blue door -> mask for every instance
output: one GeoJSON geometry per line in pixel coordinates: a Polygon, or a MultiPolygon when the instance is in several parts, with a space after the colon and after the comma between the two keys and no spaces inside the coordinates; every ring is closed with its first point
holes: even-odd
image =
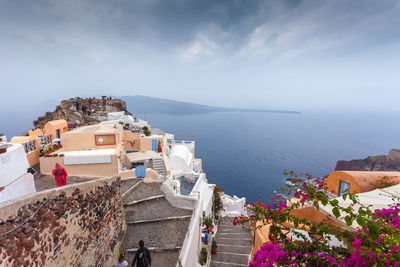
{"type": "Polygon", "coordinates": [[[145,176],[146,167],[142,166],[139,166],[135,168],[135,174],[137,178],[144,178],[145,176]]]}
{"type": "Polygon", "coordinates": [[[157,152],[158,144],[157,140],[152,140],[152,151],[153,151],[157,152]]]}

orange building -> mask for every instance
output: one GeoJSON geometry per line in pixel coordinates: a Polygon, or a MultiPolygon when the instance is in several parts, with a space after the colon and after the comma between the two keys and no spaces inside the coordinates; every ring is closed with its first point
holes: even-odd
{"type": "Polygon", "coordinates": [[[335,171],[328,176],[324,181],[329,191],[339,196],[341,196],[346,190],[351,193],[359,193],[368,192],[373,190],[377,188],[375,184],[384,177],[388,177],[391,181],[395,182],[400,183],[400,172],[391,172],[369,171],[335,171]]]}
{"type": "Polygon", "coordinates": [[[68,124],[66,120],[62,119],[58,120],[56,120],[50,121],[46,123],[43,129],[37,129],[29,130],[29,136],[40,136],[42,140],[42,144],[45,145],[50,145],[51,147],[52,141],[52,140],[56,138],[60,138],[62,133],[68,132],[68,124]]]}
{"type": "Polygon", "coordinates": [[[25,152],[30,166],[33,166],[39,163],[39,158],[41,141],[40,137],[36,136],[15,136],[17,137],[13,137],[10,141],[12,143],[18,143],[23,145],[24,147],[25,152]]]}
{"type": "Polygon", "coordinates": [[[30,166],[33,166],[39,163],[40,150],[47,147],[51,147],[55,138],[60,138],[62,134],[68,131],[68,125],[67,121],[63,120],[58,120],[50,121],[46,123],[44,129],[37,129],[29,130],[29,136],[17,136],[12,138],[9,142],[23,144],[27,157],[30,166]]]}

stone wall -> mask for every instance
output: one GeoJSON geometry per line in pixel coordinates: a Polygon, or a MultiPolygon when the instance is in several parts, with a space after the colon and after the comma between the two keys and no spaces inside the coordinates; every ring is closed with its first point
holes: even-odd
{"type": "Polygon", "coordinates": [[[113,258],[114,249],[122,234],[125,221],[121,200],[120,179],[116,177],[112,177],[48,190],[22,198],[0,204],[0,266],[110,266],[113,258]]]}

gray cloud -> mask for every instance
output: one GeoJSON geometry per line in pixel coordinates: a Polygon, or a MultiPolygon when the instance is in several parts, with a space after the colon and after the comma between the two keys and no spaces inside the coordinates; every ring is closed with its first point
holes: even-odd
{"type": "Polygon", "coordinates": [[[56,93],[64,97],[80,94],[139,94],[177,99],[216,105],[259,107],[335,107],[338,100],[343,108],[366,107],[387,108],[387,103],[393,103],[400,83],[397,73],[400,56],[400,3],[394,0],[376,1],[369,0],[343,1],[272,1],[204,0],[200,1],[168,0],[128,1],[83,0],[60,1],[0,0],[0,71],[3,75],[0,85],[6,96],[16,99],[22,91],[30,99],[42,99],[56,93]],[[372,95],[379,89],[385,90],[386,95],[367,97],[361,104],[355,101],[360,92],[372,95]]]}

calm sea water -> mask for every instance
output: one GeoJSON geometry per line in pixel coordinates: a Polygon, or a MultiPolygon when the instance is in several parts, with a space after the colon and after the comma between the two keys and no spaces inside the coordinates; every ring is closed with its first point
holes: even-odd
{"type": "Polygon", "coordinates": [[[299,114],[258,113],[244,113],[238,112],[175,116],[155,114],[147,114],[147,119],[152,126],[163,129],[168,132],[175,133],[175,139],[196,140],[196,156],[202,158],[204,170],[210,183],[215,183],[224,188],[227,193],[246,197],[249,203],[259,200],[267,202],[275,190],[279,190],[284,183],[285,177],[281,174],[285,170],[293,170],[299,173],[306,172],[319,176],[327,175],[334,170],[337,161],[364,158],[371,155],[387,154],[390,148],[400,148],[400,126],[396,123],[400,114],[336,112],[310,112],[299,114]]]}
{"type": "MultiPolygon", "coordinates": [[[[224,188],[227,193],[246,197],[249,203],[259,200],[267,202],[274,190],[279,190],[285,179],[281,172],[285,170],[293,170],[299,172],[308,172],[314,175],[323,176],[333,171],[337,161],[342,159],[346,160],[362,158],[372,155],[386,154],[392,148],[400,148],[400,127],[397,123],[400,113],[378,113],[322,112],[310,111],[299,114],[257,113],[247,113],[235,112],[174,116],[176,115],[147,114],[146,118],[152,126],[174,134],[176,139],[192,140],[196,141],[196,156],[202,158],[204,170],[210,183],[215,183],[224,188]]],[[[32,126],[32,122],[39,114],[14,112],[11,116],[7,114],[0,115],[0,132],[4,132],[10,137],[32,126]]],[[[136,114],[140,119],[142,114],[136,114]]]]}

